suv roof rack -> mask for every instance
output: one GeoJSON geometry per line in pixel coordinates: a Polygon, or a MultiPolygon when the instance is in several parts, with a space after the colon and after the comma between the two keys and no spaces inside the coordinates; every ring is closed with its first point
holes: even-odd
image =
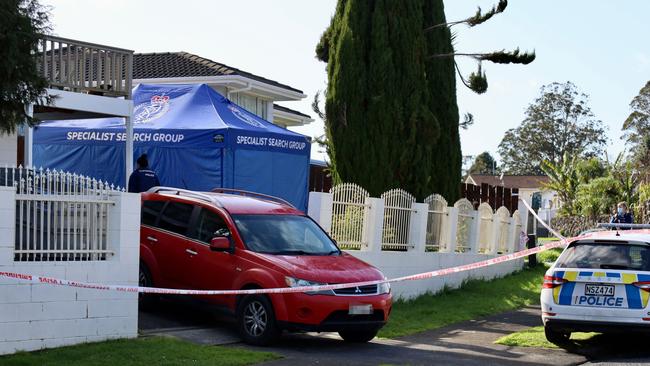
{"type": "Polygon", "coordinates": [[[615,229],[619,228],[642,229],[650,229],[650,224],[640,224],[620,223],[598,223],[596,227],[599,228],[604,228],[615,229]]]}
{"type": "Polygon", "coordinates": [[[236,194],[244,196],[248,196],[255,197],[277,202],[288,206],[296,209],[296,207],[287,201],[281,198],[274,196],[259,193],[243,190],[238,189],[222,188],[214,188],[211,192],[215,193],[236,194]]]}
{"type": "Polygon", "coordinates": [[[220,208],[223,206],[215,197],[199,192],[178,188],[162,186],[151,187],[147,192],[150,193],[156,193],[160,194],[165,193],[192,198],[208,202],[209,203],[217,204],[220,208]]]}

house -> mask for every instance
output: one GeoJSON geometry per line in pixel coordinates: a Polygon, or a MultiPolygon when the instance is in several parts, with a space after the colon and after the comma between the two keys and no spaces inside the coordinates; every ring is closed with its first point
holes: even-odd
{"type": "MultiPolygon", "coordinates": [[[[494,186],[501,186],[512,189],[517,187],[519,199],[524,200],[534,208],[538,208],[538,214],[542,220],[550,224],[552,218],[556,216],[561,204],[557,192],[543,188],[545,184],[549,182],[548,176],[538,175],[493,175],[469,174],[463,183],[478,185],[487,184],[494,186]]],[[[519,203],[519,211],[521,212],[525,209],[523,204],[519,203]]],[[[531,222],[536,226],[536,221],[531,222]]],[[[528,223],[524,226],[528,227],[528,223]]]]}
{"type": "Polygon", "coordinates": [[[478,185],[485,183],[494,186],[502,186],[506,188],[515,188],[519,190],[519,199],[525,199],[528,203],[532,204],[534,194],[539,192],[540,202],[539,200],[540,207],[549,209],[558,208],[560,203],[557,193],[554,191],[545,189],[543,185],[549,182],[549,177],[542,175],[497,175],[469,174],[463,183],[478,185]]]}
{"type": "MultiPolygon", "coordinates": [[[[133,286],[138,285],[139,241],[139,220],[132,219],[140,217],[140,198],[137,194],[122,192],[95,179],[65,172],[13,166],[18,158],[19,140],[16,135],[0,137],[0,192],[0,272],[21,274],[8,279],[3,277],[0,304],[0,355],[112,339],[137,337],[138,311],[138,293],[103,291],[97,286],[81,286],[85,282],[133,286]],[[57,283],[75,284],[71,286],[52,286],[57,283]],[[40,281],[17,281],[36,277],[40,281]]],[[[42,35],[35,56],[38,60],[38,72],[48,81],[47,94],[55,97],[50,105],[31,105],[27,111],[39,119],[76,119],[108,117],[123,117],[129,127],[133,105],[131,97],[132,81],[131,70],[133,51],[46,35],[42,35]]],[[[23,127],[24,163],[31,165],[31,129],[23,127]]]]}
{"type": "Polygon", "coordinates": [[[165,52],[161,53],[134,53],[133,70],[133,84],[147,83],[152,84],[186,84],[205,83],[224,96],[253,113],[281,127],[302,126],[313,122],[312,118],[308,115],[275,103],[282,101],[296,101],[307,98],[303,91],[282,83],[186,52],[165,52]]]}

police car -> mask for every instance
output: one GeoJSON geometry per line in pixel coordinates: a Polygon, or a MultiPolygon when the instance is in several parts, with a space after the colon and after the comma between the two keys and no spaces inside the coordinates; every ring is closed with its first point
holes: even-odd
{"type": "MultiPolygon", "coordinates": [[[[557,260],[545,274],[541,294],[542,317],[546,337],[551,343],[561,344],[569,339],[571,332],[609,332],[650,331],[650,308],[648,304],[650,296],[650,230],[609,230],[588,233],[572,240],[557,260]]],[[[617,227],[628,226],[635,228],[641,225],[616,224],[617,227]]]]}

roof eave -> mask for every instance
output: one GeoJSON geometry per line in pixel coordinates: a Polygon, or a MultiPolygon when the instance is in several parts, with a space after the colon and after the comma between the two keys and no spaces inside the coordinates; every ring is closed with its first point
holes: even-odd
{"type": "Polygon", "coordinates": [[[255,94],[264,97],[279,101],[295,101],[303,99],[307,97],[307,95],[293,90],[280,87],[262,82],[254,79],[239,75],[221,75],[217,76],[183,77],[152,78],[146,79],[134,79],[133,84],[155,84],[159,83],[166,84],[170,84],[174,83],[181,84],[199,84],[203,83],[208,84],[243,87],[251,85],[252,89],[247,93],[255,94]]]}
{"type": "Polygon", "coordinates": [[[274,109],[273,113],[274,117],[274,122],[276,118],[281,119],[283,124],[285,124],[288,126],[297,126],[306,125],[314,122],[314,118],[307,117],[300,115],[275,109],[274,109]]]}

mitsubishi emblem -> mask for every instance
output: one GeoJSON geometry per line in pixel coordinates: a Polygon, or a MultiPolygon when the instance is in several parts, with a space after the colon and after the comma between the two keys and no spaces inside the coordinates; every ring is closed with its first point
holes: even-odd
{"type": "Polygon", "coordinates": [[[355,294],[356,292],[357,294],[362,292],[358,286],[357,286],[355,290],[355,294]]]}

